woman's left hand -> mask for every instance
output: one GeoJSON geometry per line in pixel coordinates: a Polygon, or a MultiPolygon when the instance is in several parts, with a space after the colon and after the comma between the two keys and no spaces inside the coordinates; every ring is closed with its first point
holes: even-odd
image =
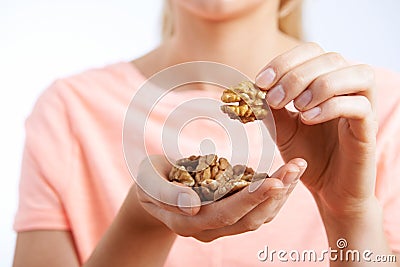
{"type": "Polygon", "coordinates": [[[377,124],[373,110],[374,96],[374,72],[368,65],[351,65],[340,55],[336,53],[326,53],[317,45],[312,42],[299,46],[277,57],[257,76],[256,83],[262,90],[267,90],[267,102],[271,106],[275,120],[277,135],[277,144],[282,156],[285,161],[297,157],[304,158],[308,163],[308,169],[301,179],[317,200],[319,207],[333,216],[353,216],[367,208],[371,201],[375,202],[374,191],[374,185],[376,176],[375,163],[375,151],[377,124]],[[292,99],[298,112],[289,111],[285,107],[292,99]]]}

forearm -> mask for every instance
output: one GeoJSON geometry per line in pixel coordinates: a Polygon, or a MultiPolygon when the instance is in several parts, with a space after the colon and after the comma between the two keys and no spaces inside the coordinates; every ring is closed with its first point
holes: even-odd
{"type": "Polygon", "coordinates": [[[335,251],[331,254],[330,266],[352,267],[365,266],[399,266],[394,262],[377,262],[382,255],[388,256],[393,254],[387,242],[383,228],[382,212],[378,202],[374,197],[364,208],[363,206],[357,211],[349,211],[347,215],[332,214],[324,208],[322,201],[317,200],[318,206],[325,226],[330,248],[335,251]],[[340,239],[345,240],[347,244],[344,244],[344,242],[338,243],[340,239]]]}
{"type": "Polygon", "coordinates": [[[114,221],[101,240],[93,253],[84,266],[89,267],[94,266],[98,267],[105,266],[117,266],[121,267],[126,266],[163,266],[170,249],[176,237],[176,235],[160,222],[155,219],[145,211],[141,207],[136,198],[136,194],[130,192],[114,221]]]}

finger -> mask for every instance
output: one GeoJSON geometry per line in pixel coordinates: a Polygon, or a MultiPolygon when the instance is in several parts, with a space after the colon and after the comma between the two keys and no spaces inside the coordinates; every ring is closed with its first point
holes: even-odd
{"type": "Polygon", "coordinates": [[[310,86],[295,99],[294,104],[297,109],[301,111],[309,109],[318,105],[330,98],[335,96],[349,94],[355,94],[364,95],[372,104],[373,102],[374,71],[369,65],[356,65],[342,68],[320,76],[312,82],[310,86]]]}
{"type": "Polygon", "coordinates": [[[241,218],[236,223],[215,229],[209,229],[202,231],[194,237],[200,240],[206,242],[211,241],[220,237],[240,234],[245,232],[252,231],[256,230],[263,224],[266,219],[271,220],[275,216],[278,203],[286,194],[282,191],[287,191],[287,189],[271,189],[270,195],[263,203],[256,207],[247,214],[241,218]]]}
{"type": "MultiPolygon", "coordinates": [[[[300,178],[304,173],[307,167],[307,163],[304,159],[300,158],[296,158],[289,161],[288,164],[293,164],[297,166],[292,169],[293,170],[297,169],[296,168],[300,169],[298,173],[294,172],[286,172],[281,179],[283,182],[286,188],[288,188],[287,192],[286,193],[287,196],[293,191],[298,182],[300,178]]],[[[280,177],[281,174],[275,173],[273,177],[280,177]]]]}
{"type": "MultiPolygon", "coordinates": [[[[288,197],[293,190],[296,185],[298,180],[304,172],[305,168],[302,172],[297,173],[296,179],[292,182],[290,186],[283,189],[272,188],[268,192],[268,198],[253,209],[240,219],[235,224],[220,228],[204,230],[195,237],[203,241],[211,241],[217,238],[224,236],[234,235],[258,229],[262,224],[269,222],[277,215],[279,211],[286,201],[288,197]]],[[[281,179],[286,180],[285,177],[281,177],[281,179]]],[[[303,161],[300,158],[299,161],[303,161]]]]}
{"type": "Polygon", "coordinates": [[[192,236],[203,229],[196,228],[192,221],[196,220],[196,216],[189,216],[186,214],[179,213],[172,211],[168,210],[157,205],[152,202],[146,202],[142,204],[143,208],[150,214],[157,219],[166,225],[170,229],[174,232],[179,235],[189,237],[187,236],[192,236]]]}
{"type": "MultiPolygon", "coordinates": [[[[258,229],[262,224],[270,222],[278,213],[280,209],[284,204],[292,191],[293,191],[299,180],[301,176],[304,172],[304,169],[302,172],[296,173],[296,175],[293,182],[288,185],[285,190],[277,191],[272,190],[270,197],[265,201],[256,207],[242,218],[237,224],[239,228],[241,227],[249,231],[258,229]]],[[[288,172],[287,175],[291,175],[288,172]]]]}
{"type": "MultiPolygon", "coordinates": [[[[282,181],[286,187],[292,185],[293,183],[297,183],[297,182],[300,178],[306,169],[307,167],[307,163],[304,159],[300,158],[296,158],[291,160],[286,164],[289,164],[293,166],[282,176],[282,181]]],[[[279,177],[281,176],[276,176],[276,172],[272,177],[279,177]]]]}
{"type": "Polygon", "coordinates": [[[200,199],[196,193],[189,187],[169,182],[166,178],[171,167],[171,165],[166,158],[160,155],[154,155],[144,159],[140,165],[138,175],[137,174],[138,194],[139,200],[143,202],[151,202],[167,210],[179,213],[183,213],[193,215],[199,211],[201,203],[200,199]]]}
{"type": "MultiPolygon", "coordinates": [[[[196,216],[186,216],[172,212],[157,205],[152,202],[142,203],[142,206],[153,216],[165,224],[176,233],[183,236],[190,236],[199,232],[209,233],[204,235],[209,238],[216,237],[216,235],[228,235],[229,231],[220,230],[235,224],[245,215],[238,215],[234,213],[237,211],[229,211],[228,207],[221,210],[225,213],[221,213],[220,207],[214,207],[216,203],[221,204],[219,203],[225,200],[232,199],[235,195],[239,194],[240,192],[236,194],[215,203],[204,206],[196,216]]],[[[264,200],[269,198],[274,199],[280,199],[285,195],[288,188],[282,187],[277,187],[269,186],[269,189],[265,193],[264,200]]],[[[247,212],[251,211],[256,205],[249,208],[247,212]]],[[[230,234],[235,234],[240,233],[231,231],[230,234]]],[[[240,232],[248,231],[241,228],[240,232]]],[[[263,184],[268,186],[269,181],[263,184]]],[[[268,180],[275,180],[277,179],[268,178],[268,180]]],[[[240,204],[238,205],[246,205],[246,203],[240,204]]]]}
{"type": "MultiPolygon", "coordinates": [[[[271,175],[271,178],[275,178],[281,180],[283,184],[284,188],[290,185],[294,182],[296,182],[303,173],[307,167],[307,163],[304,159],[300,158],[296,158],[289,161],[289,162],[282,166],[276,171],[271,175]]],[[[263,180],[259,181],[256,181],[251,183],[251,184],[248,188],[249,192],[253,192],[257,190],[260,185],[265,181],[263,180]]]]}
{"type": "MultiPolygon", "coordinates": [[[[144,203],[143,205],[146,210],[155,217],[166,224],[171,229],[180,235],[186,236],[190,236],[194,233],[207,231],[203,229],[209,229],[208,234],[204,234],[202,238],[215,238],[219,235],[227,234],[230,232],[225,232],[221,230],[214,232],[212,231],[216,229],[226,228],[228,226],[233,225],[243,217],[242,215],[236,216],[238,215],[230,216],[236,212],[227,205],[221,210],[224,212],[229,211],[219,216],[218,215],[219,225],[211,225],[214,227],[210,227],[210,222],[216,222],[215,215],[221,213],[218,206],[212,204],[204,206],[200,212],[195,216],[186,216],[174,213],[161,208],[153,203],[144,203]]],[[[287,197],[288,191],[291,192],[298,179],[302,174],[306,167],[305,161],[301,159],[294,159],[290,161],[290,163],[283,166],[273,174],[280,179],[268,178],[263,183],[265,187],[270,182],[277,183],[280,187],[274,186],[269,186],[269,188],[265,194],[264,201],[269,198],[279,200],[287,197]],[[300,171],[295,178],[288,178],[295,169],[300,171]],[[283,187],[281,181],[290,181],[294,180],[289,186],[283,187]],[[293,166],[295,164],[298,166],[293,166]]],[[[232,234],[236,233],[236,228],[232,228],[230,233],[232,234]]],[[[247,204],[242,201],[238,206],[247,204]]],[[[221,204],[224,200],[222,200],[216,203],[221,204]]],[[[258,191],[260,192],[263,190],[258,187],[258,191]]],[[[225,200],[234,198],[234,195],[225,200]]],[[[273,210],[273,204],[269,209],[273,210]]],[[[244,231],[243,226],[240,231],[244,231]]]]}
{"type": "Polygon", "coordinates": [[[265,67],[260,71],[255,80],[255,84],[262,90],[267,90],[271,88],[279,79],[291,69],[311,59],[320,55],[324,52],[321,47],[314,43],[305,43],[307,44],[300,45],[279,56],[274,59],[265,67]]]}
{"type": "Polygon", "coordinates": [[[248,190],[244,189],[228,197],[212,203],[208,205],[203,206],[197,215],[198,219],[195,223],[199,228],[208,229],[214,229],[232,225],[238,221],[242,217],[259,204],[263,202],[269,196],[268,193],[270,189],[275,188],[278,190],[286,190],[281,180],[273,178],[266,178],[256,191],[252,192],[248,190]]]}
{"type": "Polygon", "coordinates": [[[293,136],[297,129],[298,125],[298,113],[290,111],[285,108],[280,109],[271,109],[272,113],[267,113],[267,117],[262,121],[267,128],[271,136],[278,146],[281,147],[289,141],[293,136]],[[273,119],[270,119],[272,115],[273,119]]]}
{"type": "Polygon", "coordinates": [[[287,197],[290,195],[295,188],[299,181],[302,176],[306,170],[307,166],[307,162],[304,160],[299,158],[294,160],[300,160],[300,162],[299,163],[295,163],[299,166],[300,171],[297,177],[293,180],[289,186],[289,187],[286,193],[287,197]]]}
{"type": "Polygon", "coordinates": [[[359,96],[356,95],[352,96],[340,96],[334,97],[324,102],[318,106],[301,113],[301,119],[303,123],[310,125],[318,124],[338,118],[347,118],[353,127],[351,129],[355,137],[362,141],[366,142],[373,139],[376,133],[375,117],[372,111],[371,105],[368,99],[364,96],[359,96]]]}
{"type": "Polygon", "coordinates": [[[198,215],[200,216],[204,215],[199,223],[205,226],[206,229],[213,229],[222,227],[236,223],[241,218],[261,203],[265,201],[273,191],[269,191],[273,188],[278,191],[282,190],[286,192],[288,188],[285,184],[290,185],[297,177],[299,172],[305,169],[305,161],[301,159],[294,159],[277,170],[272,176],[274,178],[268,178],[251,183],[248,187],[233,195],[209,205],[203,206],[198,215]]]}
{"type": "MultiPolygon", "coordinates": [[[[309,60],[293,68],[284,75],[272,89],[267,93],[266,100],[271,107],[275,109],[281,109],[300,94],[318,77],[324,74],[331,72],[347,65],[347,63],[341,55],[337,53],[326,53],[309,60]]],[[[305,93],[303,97],[299,99],[298,104],[303,104],[302,102],[309,100],[309,94],[305,93]]]]}
{"type": "MultiPolygon", "coordinates": [[[[274,59],[265,67],[260,71],[255,80],[256,85],[262,90],[267,90],[273,86],[277,81],[291,69],[307,61],[324,53],[323,49],[315,43],[306,43],[306,44],[298,46],[279,56],[274,59]]],[[[286,143],[292,137],[292,133],[296,133],[297,123],[297,115],[283,108],[284,109],[272,109],[272,114],[275,119],[276,129],[276,142],[279,146],[286,143]]]]}

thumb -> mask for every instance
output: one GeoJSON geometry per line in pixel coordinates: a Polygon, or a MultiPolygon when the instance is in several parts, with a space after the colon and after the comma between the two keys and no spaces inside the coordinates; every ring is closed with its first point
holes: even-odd
{"type": "Polygon", "coordinates": [[[292,112],[285,108],[279,109],[274,109],[271,107],[270,109],[271,111],[263,121],[264,125],[266,126],[273,139],[275,140],[278,147],[288,142],[295,132],[297,128],[298,112],[292,112]]]}
{"type": "Polygon", "coordinates": [[[270,176],[270,178],[252,181],[249,187],[249,192],[253,192],[257,190],[265,180],[269,180],[273,179],[274,187],[280,188],[287,187],[289,190],[292,185],[295,185],[300,178],[303,174],[307,167],[307,163],[304,159],[300,158],[296,158],[291,160],[287,163],[283,165],[270,176]]]}
{"type": "Polygon", "coordinates": [[[141,191],[141,199],[146,202],[150,202],[166,210],[187,215],[196,215],[200,209],[201,203],[200,199],[196,192],[189,187],[180,184],[168,182],[167,177],[172,166],[164,156],[160,155],[152,155],[147,157],[141,162],[136,180],[137,184],[141,191]]]}

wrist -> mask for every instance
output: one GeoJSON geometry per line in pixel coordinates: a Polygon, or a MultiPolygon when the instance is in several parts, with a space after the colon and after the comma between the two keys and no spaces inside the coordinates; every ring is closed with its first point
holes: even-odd
{"type": "Polygon", "coordinates": [[[176,237],[174,233],[163,224],[155,219],[143,209],[137,197],[135,184],[129,191],[120,209],[113,222],[105,233],[92,254],[84,266],[131,266],[133,263],[137,266],[163,266],[176,237]]]}
{"type": "Polygon", "coordinates": [[[331,207],[326,207],[321,201],[318,206],[322,220],[324,224],[330,246],[336,246],[337,239],[345,238],[353,248],[361,247],[366,248],[371,247],[373,241],[374,242],[380,243],[382,248],[387,246],[384,236],[383,225],[383,215],[381,207],[377,199],[374,196],[373,198],[361,201],[356,205],[348,207],[342,207],[333,211],[331,207]]]}
{"type": "Polygon", "coordinates": [[[313,194],[314,199],[316,203],[323,221],[340,223],[343,222],[347,223],[350,221],[362,221],[368,219],[372,217],[378,218],[377,217],[381,218],[382,210],[379,202],[377,198],[373,195],[366,198],[360,199],[340,199],[328,201],[322,196],[317,194],[313,194]]]}
{"type": "MultiPolygon", "coordinates": [[[[337,209],[333,213],[331,208],[327,208],[320,200],[315,200],[320,203],[318,206],[328,239],[329,247],[337,251],[344,251],[343,253],[354,251],[361,253],[370,252],[374,255],[393,255],[386,238],[383,225],[383,213],[380,204],[374,196],[373,198],[362,201],[354,207],[342,207],[339,213],[337,209]]],[[[331,266],[375,266],[375,262],[346,262],[347,265],[342,261],[331,261],[331,266]]],[[[390,264],[384,266],[394,266],[390,264]]]]}
{"type": "MultiPolygon", "coordinates": [[[[353,240],[354,245],[366,237],[366,233],[375,234],[383,233],[383,213],[380,205],[378,201],[375,197],[370,197],[372,198],[356,201],[350,201],[355,203],[351,205],[333,208],[324,204],[324,201],[320,200],[316,200],[320,214],[322,220],[328,237],[329,243],[336,242],[337,239],[342,238],[353,240]]],[[[362,241],[361,243],[366,243],[362,241]]]]}
{"type": "Polygon", "coordinates": [[[167,226],[144,209],[139,200],[137,194],[137,190],[136,185],[133,185],[129,191],[129,192],[120,211],[125,219],[125,226],[129,227],[130,231],[135,232],[135,234],[139,233],[158,232],[163,233],[166,235],[175,235],[175,233],[167,227],[167,226]]]}
{"type": "Polygon", "coordinates": [[[322,219],[325,225],[330,227],[335,228],[346,230],[350,230],[352,229],[361,231],[375,225],[382,225],[382,210],[378,201],[375,197],[372,199],[363,201],[363,202],[353,206],[346,207],[342,207],[339,209],[334,209],[332,212],[332,208],[328,208],[323,206],[319,208],[322,219]]]}

